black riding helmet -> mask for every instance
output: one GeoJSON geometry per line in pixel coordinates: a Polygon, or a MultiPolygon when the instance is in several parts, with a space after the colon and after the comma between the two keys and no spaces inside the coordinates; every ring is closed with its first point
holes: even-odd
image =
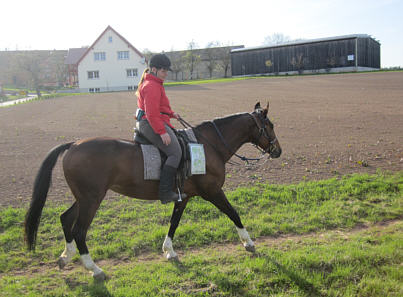
{"type": "Polygon", "coordinates": [[[152,68],[154,67],[158,69],[165,69],[171,71],[172,71],[170,67],[171,65],[170,59],[164,54],[157,54],[153,56],[152,56],[150,60],[150,68],[152,68]]]}

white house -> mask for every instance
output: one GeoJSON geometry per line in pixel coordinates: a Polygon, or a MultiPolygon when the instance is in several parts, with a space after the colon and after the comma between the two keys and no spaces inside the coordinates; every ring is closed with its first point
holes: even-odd
{"type": "Polygon", "coordinates": [[[112,28],[109,25],[105,30],[85,52],[78,61],[78,84],[81,92],[104,92],[111,91],[134,90],[137,86],[143,72],[147,66],[144,56],[132,45],[123,37],[112,28]]]}

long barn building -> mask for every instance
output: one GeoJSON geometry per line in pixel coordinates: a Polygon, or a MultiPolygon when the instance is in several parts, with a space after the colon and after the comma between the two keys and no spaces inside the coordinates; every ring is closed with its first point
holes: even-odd
{"type": "Polygon", "coordinates": [[[355,34],[349,35],[293,42],[271,46],[265,46],[235,49],[231,50],[231,67],[233,76],[261,75],[284,74],[328,72],[380,70],[380,43],[367,34],[355,34]]]}

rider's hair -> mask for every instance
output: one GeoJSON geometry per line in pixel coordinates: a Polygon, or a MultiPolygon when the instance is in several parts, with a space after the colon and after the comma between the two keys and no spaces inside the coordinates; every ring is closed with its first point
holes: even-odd
{"type": "Polygon", "coordinates": [[[139,91],[140,87],[142,84],[145,78],[145,75],[150,72],[150,68],[147,68],[144,70],[139,83],[137,89],[136,94],[135,92],[136,96],[140,97],[139,96],[139,91]]]}

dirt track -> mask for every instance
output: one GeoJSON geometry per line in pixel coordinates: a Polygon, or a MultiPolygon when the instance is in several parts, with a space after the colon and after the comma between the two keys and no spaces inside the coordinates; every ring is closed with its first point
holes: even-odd
{"type": "MultiPolygon", "coordinates": [[[[354,172],[375,172],[377,168],[396,171],[403,169],[403,72],[371,73],[252,79],[236,82],[166,88],[173,108],[192,124],[237,112],[251,111],[257,101],[265,102],[270,99],[270,116],[275,125],[275,130],[283,149],[283,154],[279,159],[262,161],[258,166],[246,166],[227,165],[227,178],[225,186],[226,190],[256,182],[279,183],[297,182],[307,179],[322,179],[354,172]]],[[[51,100],[38,101],[0,109],[0,205],[20,205],[29,201],[36,172],[47,153],[53,146],[66,142],[94,136],[110,136],[131,139],[134,122],[132,114],[136,108],[136,101],[133,93],[123,92],[68,97],[51,100]]],[[[58,161],[53,176],[53,186],[49,194],[49,200],[68,201],[72,199],[58,161]]],[[[256,157],[259,153],[250,145],[245,145],[238,153],[256,157]]]]}

